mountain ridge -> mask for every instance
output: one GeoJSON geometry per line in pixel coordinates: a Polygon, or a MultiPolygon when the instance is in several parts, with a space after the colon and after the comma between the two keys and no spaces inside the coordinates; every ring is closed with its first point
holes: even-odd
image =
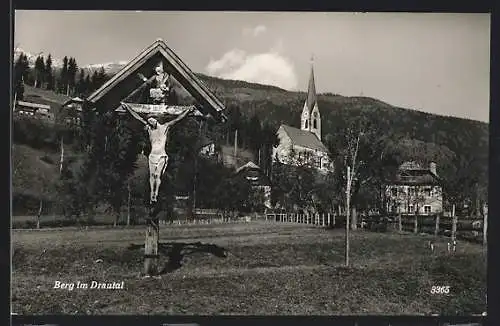
{"type": "MultiPolygon", "coordinates": [[[[299,96],[303,96],[303,101],[305,101],[306,91],[292,91],[286,90],[277,86],[252,82],[241,80],[226,79],[208,75],[204,73],[194,73],[209,86],[209,88],[217,94],[222,84],[230,84],[231,88],[235,88],[241,90],[234,96],[228,96],[222,95],[228,100],[250,100],[251,95],[241,89],[250,88],[260,90],[273,91],[285,94],[293,94],[293,97],[299,96]]],[[[322,100],[330,102],[336,97],[343,102],[364,102],[370,105],[376,104],[386,108],[402,109],[438,117],[453,118],[482,123],[488,125],[489,122],[463,117],[433,113],[417,109],[396,106],[375,98],[363,96],[346,96],[329,92],[318,93],[318,100],[322,100]]],[[[104,67],[104,72],[110,76],[115,74],[129,62],[122,59],[122,61],[91,64],[79,67],[84,69],[85,73],[90,74],[104,67]]],[[[14,61],[23,53],[27,56],[31,67],[33,67],[36,59],[38,55],[27,51],[17,46],[14,50],[14,61]]],[[[61,68],[63,64],[62,59],[52,57],[53,66],[56,70],[61,68]]],[[[42,56],[45,53],[41,52],[42,56]]],[[[273,97],[270,94],[269,98],[273,97]]],[[[222,88],[228,88],[223,86],[222,88]]]]}

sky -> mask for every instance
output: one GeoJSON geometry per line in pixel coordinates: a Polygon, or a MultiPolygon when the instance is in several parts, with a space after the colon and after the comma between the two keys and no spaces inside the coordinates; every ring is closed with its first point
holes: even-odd
{"type": "Polygon", "coordinates": [[[61,58],[65,55],[75,57],[80,66],[99,63],[128,61],[157,39],[162,38],[183,60],[193,71],[228,79],[235,79],[273,85],[290,90],[306,91],[312,58],[314,67],[316,88],[319,93],[329,92],[346,96],[366,96],[376,98],[392,105],[438,114],[461,117],[489,122],[490,62],[490,14],[417,13],[261,12],[173,12],[103,11],[16,11],[14,25],[14,44],[30,53],[51,53],[53,57],[61,58]]]}

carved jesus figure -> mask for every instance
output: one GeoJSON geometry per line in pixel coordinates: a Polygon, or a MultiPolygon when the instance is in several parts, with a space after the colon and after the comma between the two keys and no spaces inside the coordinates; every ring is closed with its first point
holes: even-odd
{"type": "Polygon", "coordinates": [[[168,142],[169,133],[172,127],[186,117],[190,113],[194,111],[194,108],[187,109],[177,117],[169,121],[162,124],[157,121],[153,116],[145,120],[136,112],[131,109],[127,104],[122,103],[123,107],[136,119],[143,123],[148,132],[151,145],[151,151],[149,155],[150,190],[151,188],[150,199],[150,204],[156,203],[162,176],[166,170],[168,163],[168,156],[166,152],[166,146],[168,142]]]}

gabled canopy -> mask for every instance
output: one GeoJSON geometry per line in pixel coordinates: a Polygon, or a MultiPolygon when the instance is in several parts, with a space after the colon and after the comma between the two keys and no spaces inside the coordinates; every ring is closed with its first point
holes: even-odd
{"type": "Polygon", "coordinates": [[[216,119],[223,122],[227,119],[224,113],[224,106],[207,87],[188,67],[166,44],[163,40],[159,39],[142,51],[138,56],[133,59],[101,87],[91,94],[87,99],[95,107],[105,108],[107,110],[115,110],[126,97],[144,82],[137,75],[142,74],[146,76],[150,76],[154,73],[154,69],[159,62],[163,63],[164,70],[175,78],[196,100],[200,104],[199,109],[202,113],[211,115],[216,119]]]}

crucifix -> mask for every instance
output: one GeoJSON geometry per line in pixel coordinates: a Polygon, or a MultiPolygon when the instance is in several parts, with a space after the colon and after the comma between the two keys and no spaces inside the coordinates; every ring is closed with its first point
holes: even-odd
{"type": "Polygon", "coordinates": [[[146,233],[144,270],[145,278],[158,273],[158,267],[159,225],[159,221],[157,217],[158,211],[158,194],[162,180],[168,165],[169,159],[166,149],[169,139],[169,134],[173,126],[189,116],[190,114],[204,116],[193,106],[184,107],[180,106],[169,106],[167,102],[168,93],[171,89],[170,76],[164,72],[162,62],[155,67],[153,76],[148,79],[142,75],[139,75],[146,85],[151,83],[152,85],[149,91],[150,98],[153,104],[138,104],[122,102],[120,108],[125,110],[134,118],[142,123],[148,133],[151,149],[148,157],[150,194],[149,199],[149,215],[147,219],[147,223],[148,227],[146,233]],[[177,117],[163,122],[165,115],[174,115],[177,117]],[[145,114],[145,118],[140,114],[145,114]]]}

